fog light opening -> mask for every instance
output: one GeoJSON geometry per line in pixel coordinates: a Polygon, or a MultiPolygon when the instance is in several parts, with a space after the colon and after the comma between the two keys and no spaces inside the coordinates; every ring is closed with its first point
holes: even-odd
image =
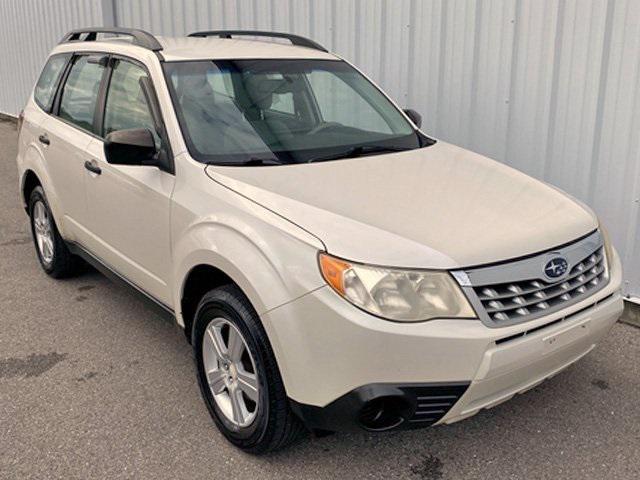
{"type": "Polygon", "coordinates": [[[399,397],[380,397],[367,402],[360,411],[358,418],[360,425],[365,429],[371,431],[384,431],[393,429],[401,425],[405,420],[409,406],[405,400],[399,397]]]}

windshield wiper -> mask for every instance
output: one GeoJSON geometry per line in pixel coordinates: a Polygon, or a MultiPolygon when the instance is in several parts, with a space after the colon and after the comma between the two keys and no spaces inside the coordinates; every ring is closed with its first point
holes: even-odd
{"type": "Polygon", "coordinates": [[[307,161],[310,163],[354,157],[364,156],[372,154],[392,152],[400,152],[414,149],[411,147],[400,147],[377,145],[362,145],[350,148],[344,151],[329,155],[312,158],[307,161]]]}
{"type": "Polygon", "coordinates": [[[274,158],[257,158],[253,157],[246,160],[239,161],[235,162],[210,162],[209,165],[226,166],[262,166],[281,165],[284,163],[274,158]]]}

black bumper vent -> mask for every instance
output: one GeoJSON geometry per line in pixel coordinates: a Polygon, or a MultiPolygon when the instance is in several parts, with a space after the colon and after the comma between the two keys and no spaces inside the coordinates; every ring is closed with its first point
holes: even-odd
{"type": "Polygon", "coordinates": [[[415,424],[415,427],[431,425],[440,420],[448,412],[464,393],[468,387],[468,383],[456,385],[454,384],[438,386],[415,387],[411,388],[413,397],[415,398],[415,409],[413,414],[409,421],[410,424],[415,424]]]}
{"type": "Polygon", "coordinates": [[[429,426],[439,421],[463,395],[469,386],[469,382],[452,382],[448,383],[414,384],[369,384],[351,391],[324,407],[301,404],[291,400],[291,405],[294,411],[310,429],[318,431],[352,431],[362,429],[373,431],[383,431],[399,429],[411,429],[429,426]]]}

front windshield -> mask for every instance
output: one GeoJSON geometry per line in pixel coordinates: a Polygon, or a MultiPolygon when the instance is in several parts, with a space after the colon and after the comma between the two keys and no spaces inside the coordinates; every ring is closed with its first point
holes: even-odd
{"type": "Polygon", "coordinates": [[[228,165],[267,165],[318,161],[417,148],[428,144],[426,137],[419,133],[377,88],[345,62],[329,60],[225,60],[219,61],[168,62],[164,66],[177,114],[191,155],[201,162],[228,165]]]}

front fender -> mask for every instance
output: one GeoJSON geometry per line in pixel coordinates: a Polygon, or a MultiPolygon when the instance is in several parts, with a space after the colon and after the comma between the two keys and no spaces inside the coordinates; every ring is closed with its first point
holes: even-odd
{"type": "Polygon", "coordinates": [[[174,278],[179,280],[180,288],[174,288],[177,321],[184,327],[184,322],[180,308],[185,282],[191,270],[200,265],[212,266],[224,272],[242,289],[259,315],[271,310],[324,285],[316,263],[317,253],[321,246],[305,242],[272,225],[251,217],[242,220],[237,217],[218,215],[205,218],[190,225],[180,236],[174,247],[175,270],[174,278]]]}

